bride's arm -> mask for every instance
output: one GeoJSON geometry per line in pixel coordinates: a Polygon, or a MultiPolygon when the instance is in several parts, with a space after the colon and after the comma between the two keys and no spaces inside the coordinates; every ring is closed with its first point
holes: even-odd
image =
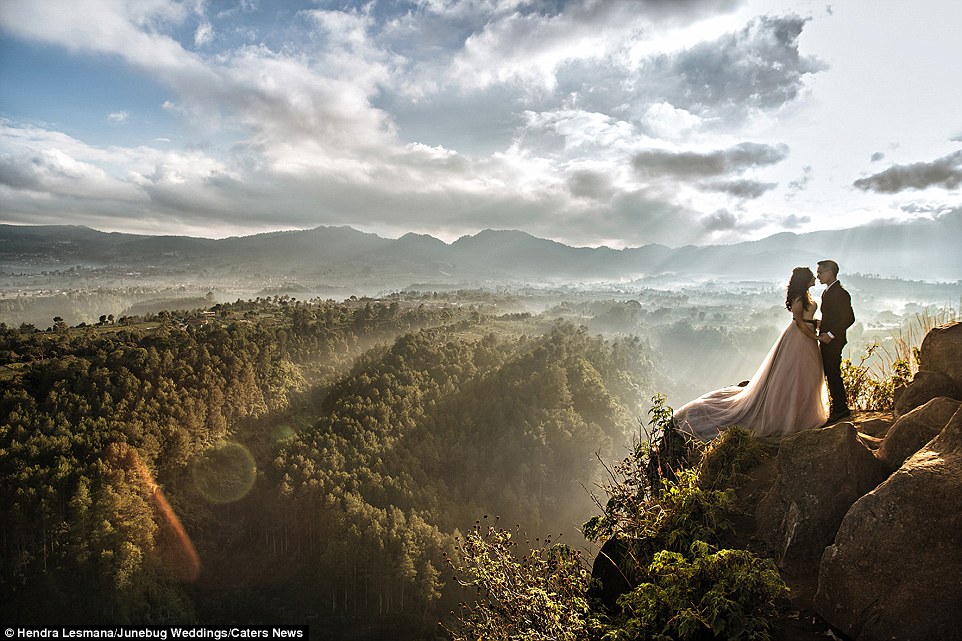
{"type": "Polygon", "coordinates": [[[795,325],[807,336],[817,341],[818,337],[814,330],[813,326],[804,320],[804,306],[801,298],[796,298],[792,304],[792,312],[795,325]]]}

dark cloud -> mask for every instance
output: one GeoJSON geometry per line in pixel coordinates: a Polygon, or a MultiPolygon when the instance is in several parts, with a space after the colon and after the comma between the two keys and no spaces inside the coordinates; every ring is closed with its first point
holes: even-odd
{"type": "Polygon", "coordinates": [[[881,152],[876,152],[871,155],[870,161],[873,162],[877,162],[885,158],[885,154],[881,152]]]}
{"type": "Polygon", "coordinates": [[[732,230],[737,228],[739,222],[737,217],[729,211],[723,209],[715,212],[702,218],[700,222],[704,229],[711,232],[732,230]]]}
{"type": "Polygon", "coordinates": [[[776,187],[778,183],[770,183],[744,179],[746,180],[715,181],[702,183],[698,185],[703,190],[727,193],[736,197],[746,199],[753,199],[758,198],[768,191],[776,187]]]}
{"type": "Polygon", "coordinates": [[[677,152],[655,149],[641,151],[632,158],[632,166],[641,175],[664,175],[682,178],[711,177],[739,173],[750,168],[775,164],[784,159],[788,154],[788,147],[784,145],[770,145],[754,143],[741,143],[727,149],[708,152],[677,152]]]}
{"type": "Polygon", "coordinates": [[[785,216],[778,219],[778,223],[785,228],[792,229],[798,228],[811,222],[811,217],[806,215],[789,214],[789,215],[785,216]]]}
{"type": "Polygon", "coordinates": [[[0,185],[5,185],[14,189],[21,190],[28,190],[35,189],[41,186],[41,182],[35,169],[35,164],[41,162],[39,158],[32,160],[34,161],[21,162],[9,155],[0,156],[0,185]]]}
{"type": "Polygon", "coordinates": [[[612,187],[610,179],[605,175],[599,172],[584,170],[580,170],[572,173],[567,180],[567,187],[571,194],[578,197],[587,198],[598,200],[608,198],[612,193],[612,187]]]}
{"type": "MultiPolygon", "coordinates": [[[[554,73],[556,83],[552,92],[534,96],[536,101],[548,96],[555,101],[576,95],[579,109],[609,114],[632,122],[647,134],[646,115],[651,104],[667,103],[704,119],[708,128],[725,128],[742,121],[754,111],[777,109],[798,97],[803,88],[806,75],[817,73],[827,67],[813,57],[799,55],[798,39],[806,23],[801,17],[759,17],[739,31],[677,52],[652,56],[630,65],[616,55],[569,59],[559,64],[554,73]]],[[[530,93],[522,98],[526,101],[532,97],[530,93]]]]}
{"type": "Polygon", "coordinates": [[[663,89],[663,98],[675,106],[700,114],[722,111],[757,109],[775,109],[797,97],[802,88],[804,76],[824,70],[826,66],[815,58],[799,55],[798,39],[807,20],[795,16],[758,18],[741,30],[712,42],[705,42],[678,54],[657,56],[644,70],[647,86],[654,80],[663,89]]]}
{"type": "Polygon", "coordinates": [[[883,193],[895,193],[912,189],[924,189],[930,187],[943,187],[947,189],[954,189],[962,185],[962,149],[930,162],[921,162],[904,165],[896,165],[876,174],[854,181],[853,185],[862,190],[883,193]]]}
{"type": "Polygon", "coordinates": [[[910,214],[928,216],[933,218],[937,218],[942,215],[955,209],[952,205],[936,203],[923,203],[911,202],[899,207],[900,210],[910,214]]]}

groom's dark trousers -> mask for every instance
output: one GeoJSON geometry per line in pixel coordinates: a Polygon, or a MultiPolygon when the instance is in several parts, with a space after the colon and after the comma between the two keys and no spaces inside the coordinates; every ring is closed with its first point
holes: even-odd
{"type": "Polygon", "coordinates": [[[855,321],[849,293],[843,288],[840,282],[836,281],[822,294],[822,320],[820,326],[820,334],[831,333],[834,337],[829,343],[820,343],[822,360],[831,398],[831,414],[848,412],[845,388],[840,371],[841,355],[846,342],[846,331],[855,321]]]}
{"type": "Polygon", "coordinates": [[[831,398],[831,414],[842,413],[848,410],[844,383],[840,371],[842,353],[845,343],[843,339],[836,338],[829,343],[820,343],[823,366],[831,398]]]}

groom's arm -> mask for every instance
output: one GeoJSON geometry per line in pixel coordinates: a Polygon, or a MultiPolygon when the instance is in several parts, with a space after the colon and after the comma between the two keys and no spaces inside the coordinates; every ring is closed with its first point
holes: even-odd
{"type": "Polygon", "coordinates": [[[830,289],[831,301],[828,313],[823,316],[822,323],[822,332],[819,339],[824,343],[828,343],[840,336],[844,335],[847,329],[853,325],[855,320],[854,313],[851,303],[851,297],[848,291],[840,287],[830,289]]]}
{"type": "Polygon", "coordinates": [[[846,330],[854,324],[855,320],[854,311],[851,302],[851,296],[848,291],[843,289],[844,297],[844,314],[842,322],[846,330]]]}
{"type": "Polygon", "coordinates": [[[836,337],[836,333],[839,331],[838,312],[836,311],[844,302],[838,300],[838,288],[830,288],[825,294],[823,301],[823,314],[820,329],[819,341],[823,343],[829,343],[836,337]]]}

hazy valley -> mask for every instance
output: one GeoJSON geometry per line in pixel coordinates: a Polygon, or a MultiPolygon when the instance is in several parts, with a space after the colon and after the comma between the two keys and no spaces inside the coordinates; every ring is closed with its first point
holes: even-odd
{"type": "MultiPolygon", "coordinates": [[[[4,493],[3,618],[32,623],[52,618],[81,594],[87,621],[307,621],[332,638],[379,638],[389,629],[401,638],[432,638],[463,594],[451,581],[444,556],[454,552],[459,535],[486,517],[536,537],[557,536],[592,555],[578,528],[598,510],[590,494],[604,478],[606,462],[622,458],[645,434],[652,396],[661,391],[675,407],[706,390],[748,379],[790,317],[784,307],[784,282],[793,265],[812,264],[825,253],[789,249],[813,244],[817,238],[786,235],[742,246],[621,250],[573,248],[514,232],[485,232],[450,244],[413,234],[393,241],[339,227],[223,240],[136,237],[76,228],[0,228],[0,370],[4,493]]],[[[853,295],[858,322],[849,335],[853,361],[875,339],[890,348],[924,316],[955,315],[962,302],[962,281],[939,281],[958,267],[956,253],[920,251],[884,272],[874,251],[844,256],[836,239],[837,258],[853,270],[841,276],[853,295]],[[925,254],[936,267],[923,279],[925,254]]]]}

